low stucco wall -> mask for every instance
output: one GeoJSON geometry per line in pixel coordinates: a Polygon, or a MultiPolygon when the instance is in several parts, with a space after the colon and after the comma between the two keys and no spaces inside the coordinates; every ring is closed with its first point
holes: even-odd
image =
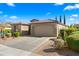
{"type": "Polygon", "coordinates": [[[57,37],[59,35],[59,31],[62,29],[66,29],[69,28],[65,25],[59,24],[57,24],[57,37]]]}
{"type": "Polygon", "coordinates": [[[29,26],[23,25],[21,25],[21,30],[24,31],[28,31],[29,30],[29,26]]]}

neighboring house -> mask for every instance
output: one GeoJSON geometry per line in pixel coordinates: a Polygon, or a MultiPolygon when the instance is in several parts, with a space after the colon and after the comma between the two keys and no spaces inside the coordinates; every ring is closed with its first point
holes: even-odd
{"type": "Polygon", "coordinates": [[[30,31],[29,30],[30,25],[28,24],[16,23],[18,24],[12,24],[12,30],[13,32],[17,32],[17,31],[21,33],[22,36],[29,35],[30,31]]]}
{"type": "Polygon", "coordinates": [[[4,30],[9,29],[11,30],[12,28],[11,29],[11,24],[5,24],[4,29],[4,30]]]}
{"type": "Polygon", "coordinates": [[[0,24],[0,32],[5,31],[3,30],[10,29],[11,31],[11,24],[0,24]]]}
{"type": "Polygon", "coordinates": [[[51,20],[46,20],[44,21],[36,21],[31,23],[31,35],[34,36],[48,36],[46,37],[50,36],[53,37],[57,37],[60,29],[64,29],[68,27],[64,24],[58,23],[57,21],[51,20]]]}
{"type": "Polygon", "coordinates": [[[74,24],[73,26],[77,27],[79,30],[79,24],[74,24]]]}
{"type": "Polygon", "coordinates": [[[0,26],[0,32],[3,32],[4,28],[0,26]]]}

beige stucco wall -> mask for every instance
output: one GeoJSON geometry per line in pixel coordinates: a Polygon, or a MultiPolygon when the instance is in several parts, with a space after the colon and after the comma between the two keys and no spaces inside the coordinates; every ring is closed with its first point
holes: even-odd
{"type": "Polygon", "coordinates": [[[15,24],[17,25],[12,25],[12,31],[18,31],[22,34],[20,35],[28,35],[29,33],[29,25],[23,24],[15,24]],[[16,29],[13,27],[16,26],[16,29]]]}
{"type": "Polygon", "coordinates": [[[59,35],[59,31],[62,29],[67,29],[68,27],[64,25],[60,24],[57,24],[57,37],[59,35]]]}
{"type": "Polygon", "coordinates": [[[56,23],[38,23],[34,24],[35,23],[31,24],[31,35],[34,36],[56,36],[56,32],[57,34],[56,29],[56,23]]]}
{"type": "Polygon", "coordinates": [[[12,29],[14,30],[23,31],[28,31],[29,30],[29,26],[27,25],[23,25],[17,24],[19,25],[12,25],[12,29]],[[14,29],[14,26],[16,26],[16,29],[14,29]]]}
{"type": "Polygon", "coordinates": [[[5,24],[4,31],[6,29],[10,29],[11,31],[11,28],[12,30],[11,25],[7,26],[5,24]]]}
{"type": "Polygon", "coordinates": [[[23,25],[21,25],[21,30],[24,31],[28,31],[29,30],[29,26],[23,25]]]}
{"type": "Polygon", "coordinates": [[[21,25],[21,32],[23,36],[29,35],[29,26],[27,25],[21,25]]]}
{"type": "Polygon", "coordinates": [[[11,28],[12,26],[12,31],[20,31],[21,29],[20,30],[21,26],[19,25],[12,25],[11,28]],[[16,29],[13,27],[16,26],[16,29]]]}

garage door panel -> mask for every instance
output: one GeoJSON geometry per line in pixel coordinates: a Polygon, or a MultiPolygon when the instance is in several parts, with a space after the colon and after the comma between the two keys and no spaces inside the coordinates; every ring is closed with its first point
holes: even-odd
{"type": "Polygon", "coordinates": [[[34,34],[37,36],[52,36],[53,34],[53,26],[49,25],[42,25],[40,26],[36,26],[34,29],[34,34]]]}

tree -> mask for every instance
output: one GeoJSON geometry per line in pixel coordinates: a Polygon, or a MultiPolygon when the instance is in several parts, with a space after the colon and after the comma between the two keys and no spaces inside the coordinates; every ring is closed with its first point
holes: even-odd
{"type": "Polygon", "coordinates": [[[34,19],[33,18],[30,22],[38,21],[40,20],[34,19]]]}
{"type": "Polygon", "coordinates": [[[60,23],[62,23],[62,20],[60,15],[60,23]]]}
{"type": "Polygon", "coordinates": [[[58,23],[59,23],[57,19],[57,17],[55,17],[55,21],[58,23]]]}
{"type": "Polygon", "coordinates": [[[66,19],[64,14],[64,24],[66,24],[66,19]]]}
{"type": "Polygon", "coordinates": [[[55,17],[56,22],[57,21],[57,17],[55,17]]]}

